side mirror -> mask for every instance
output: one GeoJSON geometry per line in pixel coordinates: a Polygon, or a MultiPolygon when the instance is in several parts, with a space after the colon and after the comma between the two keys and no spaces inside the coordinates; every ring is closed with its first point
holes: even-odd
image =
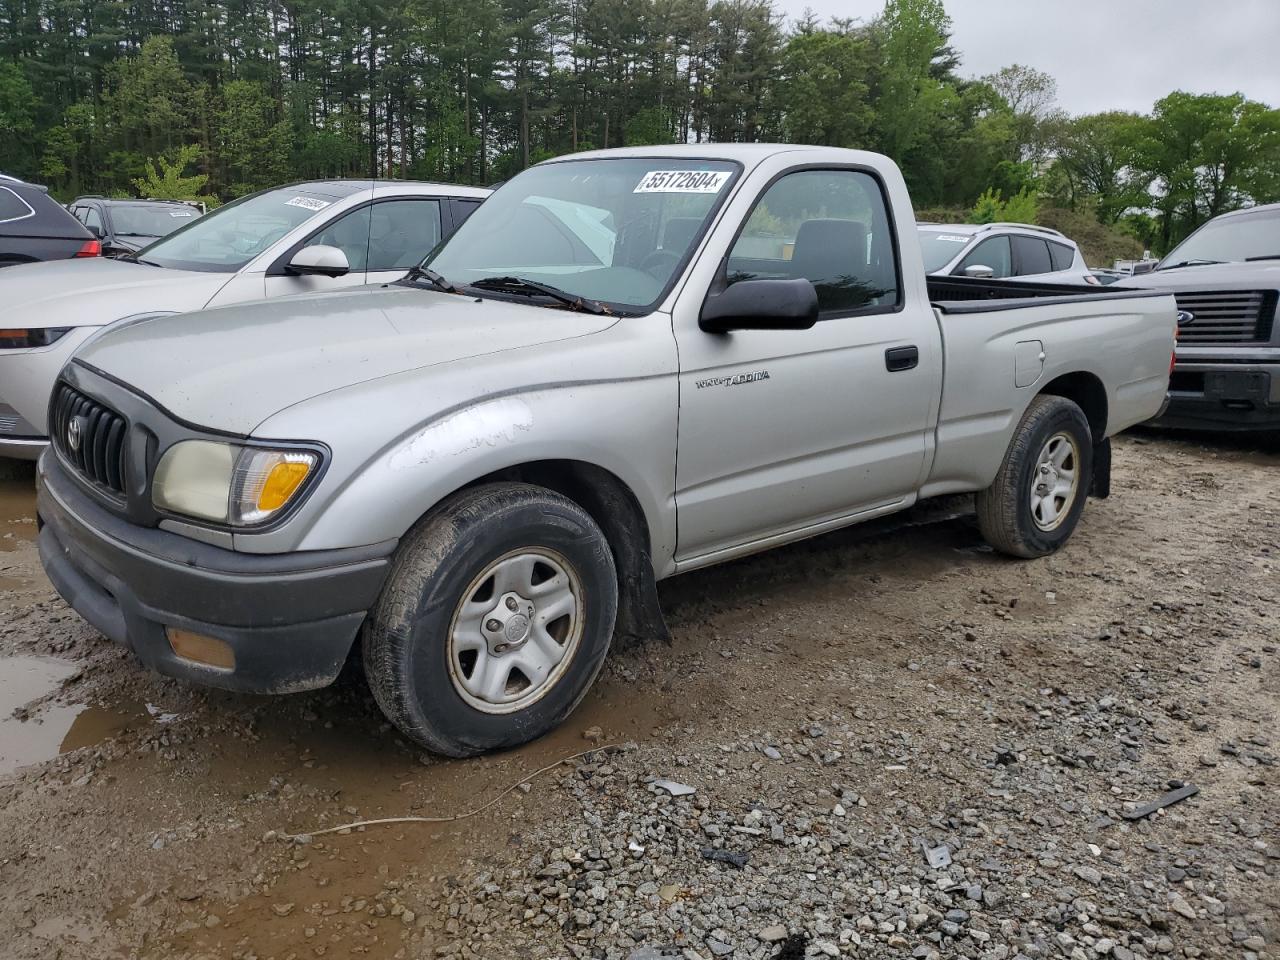
{"type": "Polygon", "coordinates": [[[966,277],[977,279],[990,279],[994,277],[994,269],[988,266],[980,264],[975,264],[965,268],[963,272],[966,277]]]}
{"type": "Polygon", "coordinates": [[[103,239],[105,232],[102,226],[97,224],[93,225],[86,225],[86,227],[93,236],[99,240],[103,239]]]}
{"type": "Polygon", "coordinates": [[[721,292],[708,296],[703,305],[699,320],[700,329],[710,333],[724,333],[733,330],[799,330],[812,328],[818,319],[819,309],[817,294],[813,284],[807,279],[782,280],[781,279],[743,280],[728,286],[721,292]]]}
{"type": "Polygon", "coordinates": [[[332,277],[345,276],[350,270],[349,262],[344,252],[336,247],[320,244],[305,246],[297,252],[290,261],[287,267],[289,273],[297,275],[316,275],[332,277]]]}
{"type": "Polygon", "coordinates": [[[1141,275],[1149,273],[1153,271],[1157,265],[1156,261],[1145,260],[1134,264],[1132,271],[1132,275],[1141,275]]]}

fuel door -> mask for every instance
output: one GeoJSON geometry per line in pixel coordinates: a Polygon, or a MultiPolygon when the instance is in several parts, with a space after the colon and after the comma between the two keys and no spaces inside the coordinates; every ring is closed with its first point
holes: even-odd
{"type": "Polygon", "coordinates": [[[1045,355],[1042,342],[1037,340],[1020,342],[1015,345],[1015,386],[1020,388],[1030,386],[1036,382],[1040,377],[1044,367],[1045,355]]]}

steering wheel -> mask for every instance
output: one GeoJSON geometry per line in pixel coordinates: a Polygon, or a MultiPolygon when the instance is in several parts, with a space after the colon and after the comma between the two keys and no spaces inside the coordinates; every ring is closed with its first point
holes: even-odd
{"type": "Polygon", "coordinates": [[[680,258],[677,254],[663,250],[657,250],[646,256],[640,264],[640,269],[660,280],[665,280],[680,258]]]}

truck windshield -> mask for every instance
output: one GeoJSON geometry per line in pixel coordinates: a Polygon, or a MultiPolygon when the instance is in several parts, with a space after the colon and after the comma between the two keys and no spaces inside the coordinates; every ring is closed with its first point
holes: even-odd
{"type": "Polygon", "coordinates": [[[343,198],[303,186],[290,186],[244,197],[194,220],[184,220],[187,225],[143,249],[135,259],[147,264],[170,268],[209,272],[236,272],[294,228],[320,215],[324,210],[343,198]]]}
{"type": "Polygon", "coordinates": [[[1167,255],[1161,262],[1158,269],[1169,269],[1178,266],[1220,262],[1241,261],[1257,258],[1280,257],[1280,208],[1264,211],[1226,216],[1208,222],[1167,255]]]}
{"type": "Polygon", "coordinates": [[[926,273],[932,273],[942,269],[964,250],[967,244],[973,239],[972,235],[950,232],[944,230],[920,228],[919,234],[926,273]]]}
{"type": "Polygon", "coordinates": [[[200,216],[199,209],[183,204],[174,203],[160,204],[142,204],[120,203],[111,205],[111,220],[115,234],[125,236],[163,238],[200,216]]]}
{"type": "MultiPolygon", "coordinates": [[[[622,312],[646,312],[658,302],[701,237],[720,201],[726,196],[739,166],[725,161],[660,158],[615,158],[547,163],[525,171],[497,190],[425,264],[453,285],[466,286],[492,278],[517,278],[555,287],[572,296],[598,301],[622,312]]],[[[500,290],[491,285],[482,295],[510,296],[516,288],[508,283],[500,290]]]]}

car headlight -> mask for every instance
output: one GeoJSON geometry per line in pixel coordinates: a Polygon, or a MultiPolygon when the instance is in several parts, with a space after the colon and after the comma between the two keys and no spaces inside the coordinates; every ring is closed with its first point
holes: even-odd
{"type": "Polygon", "coordinates": [[[20,349],[49,346],[67,334],[73,328],[67,327],[47,327],[45,328],[32,328],[0,329],[0,349],[20,349]]]}
{"type": "Polygon", "coordinates": [[[239,526],[250,526],[262,523],[279,514],[296,496],[319,466],[320,456],[317,452],[303,449],[274,449],[201,440],[177,442],[164,453],[156,469],[152,487],[153,504],[159,509],[197,518],[239,526]]]}

